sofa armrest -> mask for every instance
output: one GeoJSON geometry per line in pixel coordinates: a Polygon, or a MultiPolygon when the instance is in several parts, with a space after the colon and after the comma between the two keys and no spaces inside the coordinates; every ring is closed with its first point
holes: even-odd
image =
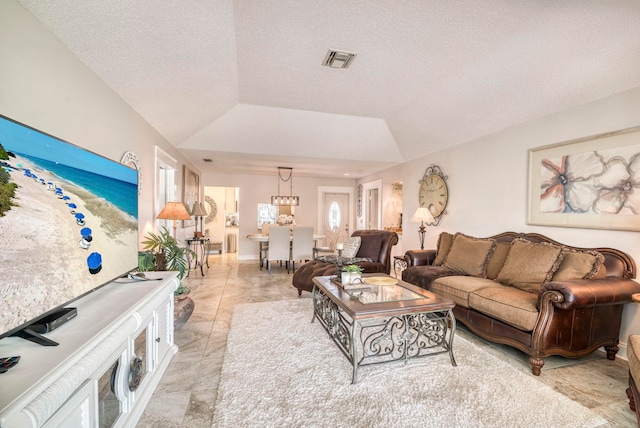
{"type": "Polygon", "coordinates": [[[436,251],[434,250],[409,250],[405,252],[404,258],[407,263],[407,267],[416,266],[427,265],[431,265],[435,259],[436,251]]]}
{"type": "Polygon", "coordinates": [[[550,282],[543,284],[540,290],[540,296],[547,292],[556,296],[559,298],[551,298],[554,302],[554,306],[562,309],[571,310],[577,308],[586,308],[595,306],[623,304],[631,301],[631,295],[640,292],[640,284],[634,281],[618,278],[603,278],[605,279],[591,280],[587,279],[550,282]]]}

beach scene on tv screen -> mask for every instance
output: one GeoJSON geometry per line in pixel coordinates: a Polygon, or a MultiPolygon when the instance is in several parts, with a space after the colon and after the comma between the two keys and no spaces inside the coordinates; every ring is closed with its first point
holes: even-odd
{"type": "Polygon", "coordinates": [[[2,247],[0,254],[0,335],[36,317],[120,276],[137,266],[138,236],[138,200],[137,171],[126,166],[7,119],[0,116],[0,240],[2,247]]]}

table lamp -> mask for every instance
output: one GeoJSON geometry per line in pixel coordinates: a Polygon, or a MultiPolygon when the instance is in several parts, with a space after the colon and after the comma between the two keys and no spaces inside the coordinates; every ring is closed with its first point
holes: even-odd
{"type": "Polygon", "coordinates": [[[195,231],[194,236],[199,237],[203,237],[203,217],[206,217],[208,215],[202,203],[200,202],[195,202],[192,209],[191,214],[195,217],[196,227],[195,231]],[[200,234],[198,234],[198,218],[200,221],[200,234]]]}
{"type": "Polygon", "coordinates": [[[425,229],[424,222],[431,223],[436,222],[428,208],[424,207],[419,207],[416,211],[411,219],[411,222],[421,223],[419,230],[421,249],[422,250],[424,249],[424,245],[425,229]]]}
{"type": "Polygon", "coordinates": [[[190,220],[191,217],[187,210],[185,206],[182,202],[167,202],[166,204],[156,218],[166,220],[173,220],[173,238],[176,239],[177,220],[190,220]]]}

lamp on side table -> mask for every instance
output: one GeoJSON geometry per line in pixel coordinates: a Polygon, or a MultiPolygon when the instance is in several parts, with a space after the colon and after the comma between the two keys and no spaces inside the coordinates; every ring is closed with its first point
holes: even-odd
{"type": "Polygon", "coordinates": [[[421,223],[419,229],[421,249],[422,251],[424,248],[424,238],[426,233],[424,224],[425,222],[430,223],[436,222],[428,208],[424,207],[419,207],[411,218],[411,222],[417,223],[421,223]]]}
{"type": "Polygon", "coordinates": [[[190,214],[195,217],[195,230],[194,237],[201,237],[204,235],[203,224],[203,217],[206,217],[208,215],[205,209],[203,204],[200,202],[196,202],[193,204],[193,208],[190,214]],[[200,232],[198,235],[198,219],[200,222],[200,232]]]}
{"type": "Polygon", "coordinates": [[[173,220],[173,238],[176,239],[177,220],[190,220],[191,217],[187,210],[185,206],[182,202],[168,202],[163,208],[156,218],[158,219],[173,220]]]}

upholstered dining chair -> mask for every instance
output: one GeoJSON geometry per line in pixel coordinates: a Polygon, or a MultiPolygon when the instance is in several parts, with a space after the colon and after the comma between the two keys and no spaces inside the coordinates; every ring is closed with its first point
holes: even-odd
{"type": "Polygon", "coordinates": [[[307,261],[313,259],[314,246],[313,237],[313,227],[301,227],[299,226],[293,229],[293,238],[291,246],[291,264],[293,272],[295,272],[295,260],[307,261]]]}
{"type": "Polygon", "coordinates": [[[270,229],[269,235],[267,257],[267,268],[270,273],[271,269],[271,261],[286,261],[287,272],[289,272],[290,251],[291,241],[290,228],[283,226],[272,226],[270,229]]]}
{"type": "Polygon", "coordinates": [[[327,239],[328,245],[326,246],[316,246],[314,249],[314,257],[320,255],[327,255],[335,253],[336,245],[340,238],[342,233],[336,225],[330,230],[326,230],[326,228],[324,233],[327,239]]]}
{"type": "MultiPolygon", "coordinates": [[[[260,248],[260,267],[261,271],[265,262],[267,255],[269,246],[267,241],[266,243],[261,243],[260,248]]],[[[263,223],[260,230],[262,235],[269,235],[271,224],[269,223],[263,223]]]]}

